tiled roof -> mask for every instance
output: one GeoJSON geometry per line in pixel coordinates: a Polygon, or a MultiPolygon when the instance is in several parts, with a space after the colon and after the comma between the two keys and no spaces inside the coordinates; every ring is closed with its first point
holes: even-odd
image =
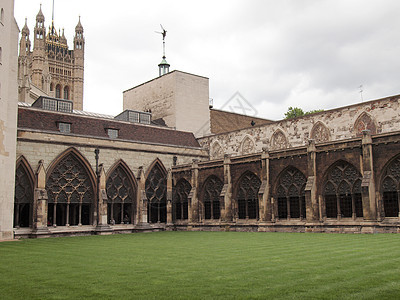
{"type": "Polygon", "coordinates": [[[174,146],[193,147],[201,147],[191,132],[184,132],[152,125],[144,125],[114,120],[111,116],[88,113],[65,113],[49,111],[30,107],[26,105],[19,105],[18,114],[18,129],[29,129],[55,132],[59,132],[58,123],[62,122],[71,124],[71,134],[81,135],[91,137],[95,137],[108,138],[107,129],[118,129],[118,137],[114,140],[127,140],[135,142],[170,145],[174,146]]]}

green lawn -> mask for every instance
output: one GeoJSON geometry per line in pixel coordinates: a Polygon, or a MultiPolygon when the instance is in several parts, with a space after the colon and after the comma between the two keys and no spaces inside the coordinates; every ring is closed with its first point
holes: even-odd
{"type": "Polygon", "coordinates": [[[253,233],[224,232],[161,232],[153,233],[81,237],[53,238],[0,243],[0,299],[211,299],[392,299],[400,299],[400,235],[392,234],[361,235],[351,234],[253,233]]]}

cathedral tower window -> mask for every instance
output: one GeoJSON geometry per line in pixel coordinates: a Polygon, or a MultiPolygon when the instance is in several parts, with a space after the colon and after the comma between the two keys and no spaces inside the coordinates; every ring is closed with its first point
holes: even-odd
{"type": "Polygon", "coordinates": [[[173,208],[174,214],[174,216],[176,220],[187,220],[188,218],[188,196],[191,190],[191,186],[189,182],[184,179],[181,179],[176,185],[174,191],[173,203],[174,209],[173,208]]]}
{"type": "Polygon", "coordinates": [[[66,86],[64,88],[64,99],[69,99],[69,88],[70,87],[66,86]]]}
{"type": "Polygon", "coordinates": [[[61,88],[60,84],[57,84],[56,87],[56,93],[55,97],[57,98],[61,98],[61,88]]]}

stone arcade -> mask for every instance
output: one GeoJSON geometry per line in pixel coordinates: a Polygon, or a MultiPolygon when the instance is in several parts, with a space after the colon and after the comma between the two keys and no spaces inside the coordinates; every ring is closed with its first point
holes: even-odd
{"type": "MultiPolygon", "coordinates": [[[[104,234],[160,230],[205,230],[368,233],[383,232],[400,232],[399,200],[400,190],[400,96],[394,96],[330,110],[288,120],[273,121],[221,111],[209,107],[208,78],[178,71],[172,71],[124,92],[124,110],[118,117],[84,112],[76,101],[43,95],[32,103],[19,102],[18,114],[16,156],[10,156],[16,166],[14,209],[2,210],[2,232],[7,222],[16,237],[39,237],[73,235],[104,234]]],[[[2,200],[2,207],[12,206],[12,201],[2,200]]],[[[16,99],[16,93],[8,102],[16,99]]]]}

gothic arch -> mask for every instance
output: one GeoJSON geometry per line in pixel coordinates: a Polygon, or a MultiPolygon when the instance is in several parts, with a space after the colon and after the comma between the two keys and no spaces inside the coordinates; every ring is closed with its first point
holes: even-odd
{"type": "Polygon", "coordinates": [[[210,157],[211,159],[215,159],[222,158],[224,156],[224,152],[219,142],[220,141],[215,141],[211,144],[210,149],[210,157]]]}
{"type": "Polygon", "coordinates": [[[188,218],[188,211],[189,205],[188,200],[188,196],[191,190],[191,185],[186,179],[182,178],[177,182],[177,183],[174,188],[173,199],[173,209],[174,219],[177,220],[187,220],[188,218]]]}
{"type": "Polygon", "coordinates": [[[277,129],[273,134],[271,138],[271,144],[270,142],[271,150],[276,150],[288,148],[288,143],[287,138],[283,131],[281,129],[277,129]]]}
{"type": "Polygon", "coordinates": [[[380,182],[381,198],[382,198],[384,215],[386,217],[399,217],[400,207],[399,209],[400,201],[399,197],[400,191],[400,154],[389,160],[383,169],[384,170],[382,174],[380,182]]]}
{"type": "Polygon", "coordinates": [[[288,166],[279,174],[276,183],[274,191],[277,213],[279,219],[284,219],[297,218],[302,219],[306,217],[305,195],[304,191],[307,179],[305,175],[301,171],[296,168],[292,166],[288,166]]]}
{"type": "Polygon", "coordinates": [[[14,208],[14,227],[28,227],[32,226],[33,219],[34,189],[35,183],[34,179],[35,177],[33,172],[28,162],[24,156],[20,156],[17,160],[16,164],[15,181],[14,208]]]}
{"type": "Polygon", "coordinates": [[[315,140],[316,143],[326,142],[330,140],[330,132],[326,125],[321,122],[322,121],[317,121],[312,128],[310,136],[311,136],[311,139],[315,140]]]}
{"type": "Polygon", "coordinates": [[[214,175],[210,175],[205,181],[203,185],[202,191],[202,195],[201,199],[203,207],[203,219],[220,220],[220,194],[222,190],[223,186],[223,181],[214,175]]]}
{"type": "Polygon", "coordinates": [[[246,135],[243,139],[241,143],[240,150],[241,148],[241,152],[244,156],[246,154],[250,154],[255,152],[255,143],[253,139],[248,135],[246,135]]]}
{"type": "Polygon", "coordinates": [[[47,170],[46,188],[48,195],[48,224],[59,225],[89,225],[93,223],[93,215],[95,206],[96,192],[95,174],[87,161],[79,151],[72,147],[62,152],[52,163],[47,170]]]}
{"type": "Polygon", "coordinates": [[[127,223],[134,224],[135,209],[137,201],[136,190],[137,192],[137,183],[135,177],[126,163],[121,158],[111,167],[107,173],[106,189],[107,195],[107,219],[110,224],[121,223],[127,223]]]}
{"type": "Polygon", "coordinates": [[[325,201],[325,214],[327,218],[342,218],[340,217],[354,218],[363,216],[361,192],[361,183],[362,177],[359,171],[351,164],[343,160],[339,160],[331,165],[326,172],[324,176],[322,193],[325,201]]]}
{"type": "Polygon", "coordinates": [[[167,210],[166,208],[167,204],[166,193],[167,195],[167,172],[164,166],[161,161],[157,157],[153,162],[148,169],[146,173],[145,191],[148,202],[148,222],[153,223],[166,222],[167,210]]]}
{"type": "Polygon", "coordinates": [[[362,112],[356,120],[354,124],[354,131],[356,135],[357,136],[361,136],[363,130],[370,130],[371,134],[375,134],[377,133],[375,121],[373,117],[369,114],[366,112],[362,112]]]}
{"type": "Polygon", "coordinates": [[[245,171],[241,176],[238,181],[235,196],[237,207],[237,217],[240,219],[259,219],[259,212],[258,193],[261,183],[261,181],[257,175],[250,171],[245,171]]]}

